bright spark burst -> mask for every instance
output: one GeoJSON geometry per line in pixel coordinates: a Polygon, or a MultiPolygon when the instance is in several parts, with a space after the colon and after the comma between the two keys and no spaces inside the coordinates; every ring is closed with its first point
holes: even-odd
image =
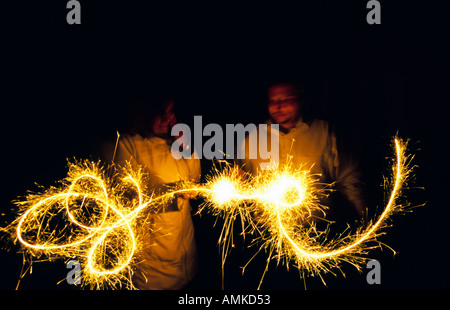
{"type": "Polygon", "coordinates": [[[376,239],[392,214],[403,210],[404,206],[397,203],[409,173],[411,157],[406,155],[406,143],[396,137],[394,141],[395,157],[389,189],[389,198],[383,211],[376,221],[372,221],[352,234],[343,234],[329,239],[328,230],[320,231],[316,226],[316,218],[324,215],[327,207],[320,204],[320,199],[331,191],[331,185],[318,184],[318,176],[300,167],[294,168],[288,164],[283,169],[263,171],[253,176],[244,173],[236,166],[228,166],[208,177],[206,183],[201,186],[182,181],[167,193],[156,197],[149,196],[148,181],[142,170],[131,169],[131,164],[118,170],[111,176],[99,164],[86,161],[70,164],[67,178],[57,187],[52,187],[40,193],[27,195],[24,200],[16,202],[19,208],[19,217],[3,230],[10,232],[23,246],[23,251],[33,259],[43,257],[50,260],[60,258],[78,258],[82,267],[82,283],[92,288],[115,287],[122,284],[129,288],[134,288],[132,281],[133,268],[139,263],[136,257],[142,247],[142,237],[150,229],[148,225],[142,225],[149,214],[161,211],[168,200],[187,192],[196,191],[206,199],[199,211],[208,210],[215,216],[223,216],[224,222],[219,241],[222,251],[222,265],[233,244],[233,224],[239,217],[244,233],[259,234],[255,240],[259,245],[259,251],[265,250],[269,253],[266,269],[272,258],[289,266],[292,261],[303,275],[320,275],[338,268],[342,262],[349,262],[359,269],[369,249],[381,246],[376,239]]]}
{"type": "Polygon", "coordinates": [[[300,167],[294,169],[289,163],[280,170],[263,171],[252,177],[246,174],[246,178],[237,172],[239,168],[233,167],[220,173],[209,181],[211,190],[203,193],[206,198],[206,208],[214,210],[213,215],[225,215],[225,222],[219,242],[223,245],[222,264],[233,241],[225,237],[232,236],[232,225],[237,215],[241,215],[243,234],[259,232],[259,251],[265,250],[269,255],[265,272],[271,259],[275,259],[279,263],[283,261],[288,267],[292,261],[303,276],[316,275],[320,276],[335,269],[340,270],[341,262],[348,262],[360,270],[368,251],[381,246],[377,239],[383,229],[388,225],[388,221],[392,214],[403,211],[406,205],[398,202],[405,184],[412,169],[411,164],[412,156],[406,154],[407,143],[398,138],[393,138],[395,154],[390,180],[386,189],[389,193],[389,198],[382,212],[377,219],[369,222],[352,233],[345,231],[336,237],[329,237],[329,226],[324,230],[319,230],[315,220],[325,214],[327,207],[320,204],[320,198],[326,195],[332,190],[331,185],[319,184],[318,178],[300,167]],[[223,190],[219,193],[215,192],[214,188],[223,190]]]}

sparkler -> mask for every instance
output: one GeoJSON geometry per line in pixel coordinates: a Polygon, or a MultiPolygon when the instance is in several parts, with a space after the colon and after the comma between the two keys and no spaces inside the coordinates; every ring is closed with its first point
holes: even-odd
{"type": "Polygon", "coordinates": [[[320,275],[338,268],[342,262],[349,262],[359,269],[368,250],[381,246],[377,239],[392,214],[404,210],[404,205],[398,203],[405,182],[411,170],[410,165],[413,156],[406,155],[406,143],[398,138],[393,138],[395,156],[389,188],[390,194],[384,210],[376,221],[372,221],[352,234],[342,234],[337,237],[329,238],[327,229],[322,231],[317,228],[315,221],[319,214],[325,215],[327,207],[320,204],[320,199],[331,190],[331,186],[318,183],[318,177],[302,167],[293,167],[289,163],[281,169],[262,171],[253,176],[244,173],[236,166],[227,165],[221,172],[217,168],[202,186],[186,182],[180,182],[165,194],[156,197],[148,194],[146,174],[140,169],[133,169],[130,164],[120,169],[110,178],[98,163],[86,161],[69,164],[68,176],[57,186],[36,194],[29,194],[24,200],[16,202],[19,208],[19,217],[4,229],[23,245],[23,250],[33,258],[45,257],[49,259],[77,257],[82,265],[82,283],[93,288],[112,287],[124,284],[128,288],[134,288],[132,281],[133,268],[138,264],[136,254],[142,249],[141,236],[149,230],[149,225],[143,225],[149,213],[162,211],[167,201],[181,194],[196,190],[205,200],[198,212],[208,209],[214,216],[224,217],[224,223],[219,240],[222,250],[222,265],[233,243],[233,224],[239,217],[244,233],[259,234],[254,243],[259,243],[259,251],[265,249],[269,253],[266,269],[271,259],[276,259],[277,263],[283,262],[288,266],[292,261],[303,275],[320,275]]]}
{"type": "MultiPolygon", "coordinates": [[[[391,215],[404,210],[404,205],[397,203],[401,194],[403,187],[411,171],[410,164],[412,157],[406,154],[406,143],[397,137],[393,141],[395,153],[394,163],[392,167],[391,180],[388,184],[389,198],[383,211],[376,221],[371,221],[364,227],[359,228],[352,234],[343,232],[337,237],[329,238],[329,227],[323,231],[317,228],[315,220],[321,213],[325,214],[327,207],[320,204],[320,198],[328,194],[332,186],[321,186],[310,172],[300,168],[294,169],[289,162],[283,169],[261,172],[249,181],[243,182],[232,173],[225,177],[220,174],[212,182],[212,188],[220,189],[218,196],[214,191],[206,194],[208,208],[228,210],[236,205],[236,200],[247,200],[246,212],[239,212],[244,222],[249,222],[250,232],[259,231],[260,250],[266,249],[269,254],[267,266],[272,258],[276,259],[278,264],[283,261],[288,267],[292,261],[303,275],[317,275],[321,277],[322,273],[332,272],[335,268],[340,269],[341,262],[348,262],[360,270],[362,263],[366,260],[365,255],[370,250],[381,246],[377,239],[382,229],[386,226],[391,215]],[[253,202],[249,207],[249,201],[253,202]]],[[[233,229],[224,225],[225,235],[231,235],[227,230],[233,229]]],[[[222,256],[224,264],[226,254],[222,256]]]]}
{"type": "Polygon", "coordinates": [[[70,164],[68,177],[62,181],[59,187],[52,187],[42,193],[28,195],[24,201],[17,202],[18,207],[25,212],[9,227],[15,226],[16,239],[24,246],[27,253],[34,257],[44,256],[50,259],[64,257],[68,258],[75,257],[82,261],[84,282],[89,284],[93,287],[101,287],[106,283],[113,285],[125,281],[132,287],[129,277],[125,276],[126,271],[130,272],[129,266],[137,248],[139,239],[134,235],[138,228],[135,221],[142,216],[139,212],[148,206],[151,200],[142,193],[145,188],[144,176],[141,170],[134,170],[129,166],[121,171],[114,182],[105,177],[105,171],[100,168],[98,163],[86,162],[70,164]]]}

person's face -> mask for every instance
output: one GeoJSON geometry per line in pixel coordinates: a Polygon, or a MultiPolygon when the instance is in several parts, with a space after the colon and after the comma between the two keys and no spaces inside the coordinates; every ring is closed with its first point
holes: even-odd
{"type": "Polygon", "coordinates": [[[268,108],[269,113],[272,119],[277,123],[283,126],[288,124],[295,123],[299,117],[300,107],[300,103],[298,94],[296,90],[292,86],[288,85],[276,85],[269,88],[268,95],[269,99],[268,108]]]}
{"type": "Polygon", "coordinates": [[[170,102],[164,111],[162,115],[159,115],[154,118],[152,126],[153,132],[157,135],[167,134],[172,126],[176,124],[176,117],[174,113],[174,102],[170,102]]]}

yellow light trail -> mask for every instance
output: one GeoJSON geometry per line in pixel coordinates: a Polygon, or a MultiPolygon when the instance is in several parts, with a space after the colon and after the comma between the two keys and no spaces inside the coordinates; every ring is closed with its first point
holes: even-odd
{"type": "Polygon", "coordinates": [[[51,259],[77,257],[83,265],[82,282],[94,288],[113,287],[121,285],[134,289],[131,278],[134,269],[138,263],[135,258],[141,249],[141,235],[149,227],[143,224],[149,214],[161,211],[168,200],[189,192],[196,191],[206,200],[198,211],[209,210],[215,216],[223,216],[224,222],[219,240],[222,251],[222,265],[233,244],[233,225],[239,216],[244,233],[260,234],[256,239],[261,249],[268,249],[268,263],[273,257],[279,262],[283,259],[288,266],[292,260],[305,275],[320,275],[340,266],[340,262],[349,262],[358,268],[364,260],[364,253],[380,245],[371,245],[392,214],[403,209],[396,202],[411,170],[409,164],[411,157],[406,155],[406,143],[394,137],[395,162],[392,168],[392,180],[389,199],[383,211],[376,221],[358,229],[354,235],[341,235],[335,238],[327,238],[327,231],[320,231],[315,224],[316,214],[326,214],[327,207],[320,204],[321,198],[329,193],[330,186],[318,183],[318,177],[299,167],[294,168],[289,164],[277,170],[263,171],[255,175],[244,174],[239,167],[229,165],[220,172],[217,168],[202,186],[183,181],[166,193],[156,197],[145,193],[152,193],[147,187],[148,181],[142,169],[134,169],[129,165],[119,169],[109,178],[99,164],[86,161],[70,164],[68,176],[59,187],[52,187],[41,193],[28,195],[24,200],[16,202],[19,208],[19,217],[4,229],[22,244],[24,252],[32,258],[42,256],[51,259]]]}
{"type": "Polygon", "coordinates": [[[280,229],[295,249],[303,256],[319,259],[340,255],[349,251],[358,246],[366,240],[373,236],[376,231],[386,219],[388,214],[390,213],[395,206],[395,201],[398,196],[398,193],[401,187],[405,172],[405,167],[402,166],[402,159],[404,155],[403,147],[398,139],[395,139],[395,144],[397,161],[395,171],[395,180],[393,188],[391,192],[389,200],[383,212],[375,223],[369,227],[367,231],[350,244],[346,245],[339,249],[332,251],[308,251],[301,248],[289,235],[284,228],[281,219],[280,213],[277,210],[277,217],[280,229]]]}

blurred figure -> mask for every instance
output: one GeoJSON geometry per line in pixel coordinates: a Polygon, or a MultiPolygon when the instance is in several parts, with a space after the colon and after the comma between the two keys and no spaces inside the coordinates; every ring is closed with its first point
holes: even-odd
{"type": "MultiPolygon", "coordinates": [[[[158,212],[148,215],[147,220],[141,225],[148,225],[148,234],[144,238],[144,248],[138,255],[139,262],[133,276],[133,284],[139,289],[180,289],[186,286],[193,277],[197,269],[197,250],[194,235],[194,228],[191,216],[190,198],[195,198],[197,193],[194,192],[173,198],[172,204],[166,206],[158,212]]],[[[196,159],[185,159],[175,160],[171,154],[171,145],[173,140],[170,134],[171,127],[176,124],[175,105],[174,100],[166,99],[156,106],[150,106],[147,102],[142,102],[135,107],[127,135],[120,137],[115,158],[115,163],[121,165],[128,161],[133,165],[141,165],[149,175],[150,188],[157,195],[164,193],[165,185],[183,180],[199,182],[200,178],[200,161],[196,159]]]]}
{"type": "MultiPolygon", "coordinates": [[[[361,184],[355,163],[348,159],[345,163],[339,159],[336,138],[327,121],[316,119],[309,119],[306,111],[305,88],[298,83],[287,82],[271,85],[268,90],[268,110],[270,117],[268,124],[279,124],[279,132],[271,132],[279,139],[279,162],[274,164],[284,165],[288,159],[288,155],[292,155],[291,162],[294,168],[304,165],[305,169],[311,169],[312,174],[320,174],[320,183],[329,183],[336,182],[336,189],[347,199],[347,205],[350,203],[359,218],[363,217],[365,209],[361,193],[361,184]]],[[[261,163],[272,160],[264,160],[260,158],[250,159],[248,155],[249,142],[247,138],[245,148],[246,153],[245,160],[240,164],[244,164],[243,169],[254,174],[261,167],[261,163]]],[[[330,207],[332,214],[335,202],[326,201],[322,202],[330,207]]],[[[267,130],[272,130],[269,125],[267,130]]],[[[273,166],[273,161],[269,164],[273,166]]]]}

